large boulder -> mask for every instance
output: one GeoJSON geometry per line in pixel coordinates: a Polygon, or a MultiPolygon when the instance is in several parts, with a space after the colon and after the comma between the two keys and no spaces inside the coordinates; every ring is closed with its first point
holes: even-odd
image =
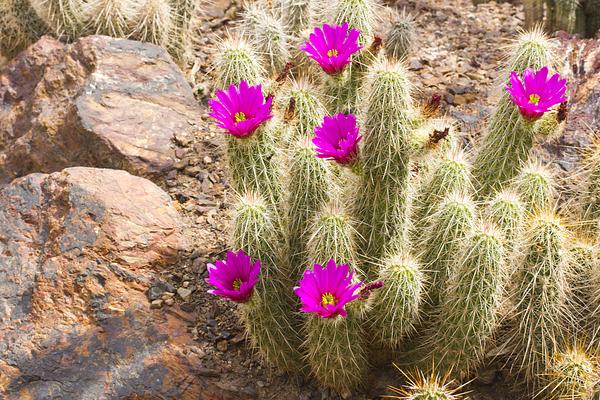
{"type": "Polygon", "coordinates": [[[189,86],[178,68],[162,48],[150,44],[101,36],[88,36],[66,45],[49,37],[44,37],[19,55],[0,71],[0,183],[6,183],[17,177],[33,172],[55,172],[71,166],[85,166],[124,169],[134,174],[154,178],[162,176],[174,164],[174,152],[172,140],[175,134],[185,136],[192,134],[201,115],[200,110],[189,86]]]}
{"type": "Polygon", "coordinates": [[[156,280],[160,270],[178,261],[178,253],[187,247],[179,217],[168,195],[151,182],[123,171],[77,167],[50,174],[33,174],[17,179],[0,189],[0,399],[121,399],[128,398],[161,399],[217,399],[221,390],[202,377],[202,363],[194,352],[195,343],[188,333],[187,325],[195,320],[195,316],[176,307],[153,309],[147,297],[148,289],[162,285],[168,289],[168,283],[156,280]]]}

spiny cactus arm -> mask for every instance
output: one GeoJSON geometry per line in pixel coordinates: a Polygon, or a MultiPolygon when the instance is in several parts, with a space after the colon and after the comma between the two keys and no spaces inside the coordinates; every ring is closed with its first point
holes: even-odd
{"type": "Polygon", "coordinates": [[[441,201],[446,197],[448,193],[459,192],[468,193],[472,191],[471,184],[470,165],[463,150],[451,149],[444,154],[443,158],[434,164],[428,177],[421,182],[414,206],[414,214],[413,219],[415,235],[421,235],[422,231],[426,225],[428,220],[438,207],[441,201]]]}
{"type": "Polygon", "coordinates": [[[120,38],[129,36],[132,31],[132,27],[131,23],[135,15],[138,11],[139,4],[130,0],[92,0],[83,3],[87,21],[88,21],[89,30],[97,34],[105,35],[120,38]]]}
{"type": "Polygon", "coordinates": [[[415,20],[413,16],[404,9],[398,15],[391,28],[384,43],[385,51],[388,57],[398,60],[406,60],[414,44],[415,34],[415,20]]]}
{"type": "Polygon", "coordinates": [[[431,371],[428,373],[418,369],[407,372],[395,366],[402,374],[406,383],[402,387],[388,386],[388,389],[395,394],[391,395],[381,396],[385,398],[404,400],[460,400],[468,398],[466,394],[462,393],[463,386],[456,386],[448,371],[444,375],[440,375],[436,365],[431,365],[427,368],[431,371]]]}
{"type": "Polygon", "coordinates": [[[583,218],[587,232],[592,237],[600,238],[600,139],[597,139],[593,145],[587,150],[585,167],[587,178],[585,183],[584,202],[584,213],[583,218]]]}
{"type": "MultiPolygon", "coordinates": [[[[385,62],[374,67],[370,75],[369,96],[365,101],[366,110],[364,126],[365,137],[361,156],[363,161],[363,172],[356,202],[356,216],[360,238],[359,253],[367,260],[375,261],[385,257],[384,253],[396,232],[406,229],[405,210],[408,204],[410,136],[412,130],[411,113],[413,106],[411,96],[411,87],[407,72],[404,67],[399,64],[385,62]]],[[[372,279],[377,276],[376,266],[365,271],[372,279]]]]}
{"type": "Polygon", "coordinates": [[[284,21],[284,25],[287,32],[290,36],[299,37],[301,33],[307,29],[311,28],[312,21],[314,20],[314,2],[309,0],[282,0],[281,3],[282,17],[284,21]]]}
{"type": "Polygon", "coordinates": [[[440,204],[436,212],[430,217],[424,240],[419,245],[424,249],[420,257],[426,271],[430,274],[429,281],[429,295],[430,306],[434,307],[439,304],[440,297],[444,289],[448,277],[451,273],[455,258],[465,239],[470,236],[474,227],[476,215],[475,205],[468,194],[457,192],[448,195],[440,204]]]}
{"type": "MultiPolygon", "coordinates": [[[[525,212],[524,206],[517,194],[508,190],[500,192],[485,206],[484,215],[486,219],[494,224],[503,232],[505,239],[505,248],[507,257],[511,258],[513,254],[517,240],[521,237],[525,212]]],[[[512,263],[510,263],[508,269],[512,270],[512,263]]]]}
{"type": "Polygon", "coordinates": [[[530,213],[535,213],[548,208],[552,205],[555,199],[556,190],[554,177],[552,172],[538,161],[534,160],[530,160],[523,168],[519,175],[517,176],[513,185],[513,189],[519,196],[526,210],[530,213]]]}
{"type": "Polygon", "coordinates": [[[233,225],[233,249],[242,249],[253,258],[261,260],[261,275],[252,300],[241,307],[241,314],[253,345],[267,362],[283,370],[296,373],[302,369],[302,356],[299,349],[301,341],[298,331],[299,322],[296,318],[291,289],[292,285],[291,276],[280,261],[282,256],[278,252],[280,239],[277,229],[272,220],[272,216],[265,201],[258,194],[249,193],[239,199],[235,209],[233,225]]]}
{"type": "Polygon", "coordinates": [[[32,5],[37,11],[46,24],[53,32],[57,37],[72,40],[80,35],[85,23],[84,5],[81,0],[31,0],[32,5]]]}
{"type": "MultiPolygon", "coordinates": [[[[287,233],[288,259],[293,268],[293,277],[299,279],[309,257],[306,246],[311,233],[310,224],[329,200],[332,189],[333,179],[328,161],[316,156],[315,148],[308,138],[301,138],[290,148],[289,171],[287,182],[287,191],[289,195],[287,201],[287,233]]],[[[329,255],[327,259],[320,262],[326,262],[333,255],[329,255]]]]}
{"type": "Polygon", "coordinates": [[[369,323],[370,329],[379,343],[388,348],[398,348],[406,337],[415,331],[420,319],[421,306],[424,302],[425,292],[425,275],[420,264],[411,256],[398,254],[386,260],[380,272],[379,280],[385,283],[383,287],[374,293],[373,307],[369,313],[370,319],[369,323]]]}
{"type": "Polygon", "coordinates": [[[219,44],[214,63],[216,74],[216,87],[223,89],[228,87],[232,84],[239,84],[243,79],[251,85],[255,85],[264,82],[264,71],[262,67],[258,62],[259,58],[255,49],[243,37],[229,37],[219,44]]]}
{"type": "Polygon", "coordinates": [[[38,15],[29,0],[7,0],[0,2],[0,53],[10,58],[37,40],[44,34],[48,32],[49,28],[38,15]]]}
{"type": "Polygon", "coordinates": [[[146,0],[145,5],[138,10],[133,18],[133,23],[134,29],[131,34],[131,37],[136,40],[153,43],[164,47],[168,47],[173,37],[177,16],[169,3],[163,0],[146,0]]]}
{"type": "Polygon", "coordinates": [[[433,328],[434,332],[431,336],[432,344],[429,357],[445,370],[451,370],[459,374],[467,375],[479,366],[486,350],[499,324],[499,311],[507,278],[506,269],[506,259],[503,233],[490,223],[484,223],[475,228],[460,251],[455,268],[449,277],[442,295],[439,317],[433,328]]]}
{"type": "Polygon", "coordinates": [[[273,16],[264,6],[259,3],[253,3],[247,5],[240,23],[240,27],[247,35],[253,47],[261,57],[262,63],[271,77],[277,76],[284,68],[286,64],[290,59],[289,44],[290,39],[285,31],[282,21],[273,16]]]}
{"type": "MultiPolygon", "coordinates": [[[[535,133],[534,124],[521,116],[518,109],[512,102],[508,93],[504,91],[488,125],[486,135],[474,163],[473,172],[479,198],[485,199],[501,189],[505,183],[516,176],[527,159],[534,144],[535,133]]],[[[529,67],[537,71],[545,66],[553,65],[555,44],[543,34],[542,30],[536,29],[520,36],[513,47],[508,70],[520,73],[529,67]]]]}
{"type": "Polygon", "coordinates": [[[318,89],[305,80],[293,81],[289,88],[285,91],[284,102],[284,106],[293,126],[291,141],[298,140],[302,138],[314,138],[314,128],[323,122],[323,118],[326,114],[326,110],[320,99],[318,89]]]}
{"type": "Polygon", "coordinates": [[[534,387],[539,385],[537,379],[547,365],[551,362],[551,358],[564,338],[565,326],[571,326],[567,316],[569,289],[568,283],[569,265],[566,248],[567,233],[560,218],[552,212],[544,212],[530,219],[526,232],[524,252],[516,279],[517,289],[516,296],[518,300],[515,311],[516,318],[511,339],[511,347],[513,351],[513,369],[522,371],[528,380],[534,387]]]}
{"type": "Polygon", "coordinates": [[[595,304],[596,298],[595,275],[597,274],[596,269],[600,268],[600,248],[597,244],[585,237],[577,237],[570,241],[569,258],[571,264],[569,282],[572,289],[572,295],[569,300],[570,313],[577,321],[576,328],[584,332],[588,332],[593,339],[595,337],[594,331],[598,322],[596,313],[600,312],[599,305],[595,304]]]}

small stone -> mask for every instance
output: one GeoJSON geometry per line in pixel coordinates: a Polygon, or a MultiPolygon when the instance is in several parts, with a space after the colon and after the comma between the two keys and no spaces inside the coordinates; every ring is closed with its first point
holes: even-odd
{"type": "Polygon", "coordinates": [[[209,156],[208,155],[203,158],[203,162],[206,164],[211,164],[213,161],[213,159],[209,156]]]}
{"type": "Polygon", "coordinates": [[[228,344],[226,340],[222,340],[218,342],[216,346],[218,350],[222,352],[226,352],[228,348],[228,344]]]}
{"type": "Polygon", "coordinates": [[[182,286],[185,288],[188,288],[190,283],[189,281],[184,281],[186,282],[183,282],[182,286]]]}
{"type": "Polygon", "coordinates": [[[180,298],[185,301],[191,296],[192,292],[192,291],[186,288],[181,287],[177,290],[177,294],[181,297],[180,298]]]}
{"type": "Polygon", "coordinates": [[[151,302],[151,308],[153,309],[157,309],[161,308],[163,304],[163,300],[161,299],[156,299],[151,302]]]}
{"type": "Polygon", "coordinates": [[[165,301],[164,301],[167,306],[172,306],[174,303],[174,299],[172,298],[167,298],[169,299],[165,299],[165,301]]]}

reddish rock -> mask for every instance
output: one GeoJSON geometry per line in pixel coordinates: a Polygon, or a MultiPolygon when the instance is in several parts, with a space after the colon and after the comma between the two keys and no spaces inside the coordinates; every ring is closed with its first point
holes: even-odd
{"type": "Polygon", "coordinates": [[[150,44],[101,36],[88,36],[67,45],[45,36],[0,70],[0,184],[32,172],[55,172],[71,166],[86,166],[124,169],[134,174],[155,178],[171,168],[174,161],[173,135],[184,136],[194,132],[201,113],[190,88],[178,68],[163,49],[150,44]]]}
{"type": "Polygon", "coordinates": [[[157,272],[178,260],[178,252],[187,247],[179,217],[168,195],[151,182],[123,171],[78,167],[51,174],[32,174],[18,179],[0,189],[0,399],[122,399],[126,398],[163,399],[204,399],[207,379],[197,375],[206,368],[195,354],[187,350],[195,344],[187,332],[188,323],[195,321],[195,316],[181,311],[177,306],[152,310],[146,293],[156,280],[157,272]]]}

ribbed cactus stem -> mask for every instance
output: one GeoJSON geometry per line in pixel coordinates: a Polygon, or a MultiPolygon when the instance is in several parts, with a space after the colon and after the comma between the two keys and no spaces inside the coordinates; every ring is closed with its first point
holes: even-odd
{"type": "Polygon", "coordinates": [[[88,22],[89,21],[94,33],[104,35],[115,37],[126,37],[132,32],[131,23],[138,10],[139,4],[128,0],[91,0],[83,4],[88,22]]]}
{"type": "Polygon", "coordinates": [[[543,0],[523,0],[523,6],[525,17],[525,22],[524,24],[526,29],[530,29],[539,26],[543,23],[544,13],[544,5],[543,0]]]}
{"type": "Polygon", "coordinates": [[[292,83],[286,105],[287,111],[291,118],[292,124],[292,135],[291,140],[298,140],[302,138],[314,138],[314,128],[322,123],[326,112],[325,108],[318,95],[317,89],[305,80],[300,80],[292,83]]]}
{"type": "Polygon", "coordinates": [[[71,40],[78,36],[83,28],[85,18],[83,7],[84,3],[80,0],[31,0],[32,5],[44,21],[51,29],[57,37],[71,40]]]}
{"type": "Polygon", "coordinates": [[[254,48],[261,57],[262,64],[266,69],[269,75],[273,77],[281,73],[290,57],[289,48],[289,39],[287,34],[281,21],[275,17],[258,2],[247,5],[241,21],[241,27],[248,36],[254,48]]]}
{"type": "Polygon", "coordinates": [[[535,129],[536,135],[545,139],[548,140],[559,137],[562,133],[564,129],[565,125],[564,116],[562,115],[560,110],[551,110],[542,116],[535,124],[535,129]]]}
{"type": "Polygon", "coordinates": [[[471,235],[474,226],[476,214],[475,205],[468,195],[457,192],[449,195],[441,202],[437,210],[431,217],[425,232],[426,239],[422,242],[423,250],[421,257],[424,268],[431,276],[429,280],[430,284],[429,294],[431,305],[436,306],[439,302],[440,296],[446,285],[447,278],[451,275],[457,253],[463,244],[464,240],[471,235]]]}
{"type": "Polygon", "coordinates": [[[405,372],[400,370],[406,382],[402,387],[389,386],[388,389],[395,394],[384,397],[389,398],[403,400],[458,400],[467,399],[466,394],[461,393],[462,386],[457,387],[452,381],[448,373],[441,375],[438,373],[435,364],[428,374],[420,370],[416,370],[409,372],[405,372]]]}
{"type": "Polygon", "coordinates": [[[596,269],[600,268],[600,248],[592,241],[581,237],[570,241],[571,245],[570,249],[571,273],[569,278],[573,293],[571,297],[569,306],[571,310],[570,314],[577,319],[577,327],[583,331],[590,329],[592,334],[597,322],[594,314],[600,310],[596,310],[595,299],[595,280],[596,269]]]}
{"type": "MultiPolygon", "coordinates": [[[[504,184],[516,176],[527,159],[534,144],[535,131],[533,123],[528,121],[520,115],[518,109],[512,102],[508,93],[502,88],[503,92],[487,128],[487,133],[474,163],[473,174],[476,182],[479,198],[485,198],[502,189],[504,184]]],[[[539,30],[534,30],[521,35],[513,47],[510,61],[508,67],[508,71],[516,71],[520,73],[528,67],[538,70],[545,66],[552,65],[554,60],[554,44],[539,30]]]]}
{"type": "Polygon", "coordinates": [[[264,71],[258,61],[259,59],[256,51],[247,41],[240,37],[225,39],[220,45],[215,58],[216,82],[215,86],[222,89],[226,89],[232,84],[239,84],[240,80],[245,80],[250,85],[255,85],[263,82],[264,71]]]}
{"type": "Polygon", "coordinates": [[[398,15],[392,27],[388,33],[387,38],[384,44],[387,56],[396,60],[404,60],[408,58],[410,50],[414,46],[415,32],[415,18],[404,9],[398,15]]]}
{"type": "Polygon", "coordinates": [[[595,264],[591,271],[590,283],[591,293],[591,300],[590,305],[592,310],[590,318],[591,322],[591,336],[593,339],[593,347],[600,355],[600,264],[600,250],[596,246],[595,253],[595,264]]]}
{"type": "Polygon", "coordinates": [[[361,325],[360,313],[353,304],[359,300],[356,300],[346,306],[348,313],[347,317],[322,318],[316,315],[310,315],[307,320],[306,327],[307,332],[305,346],[308,350],[306,358],[310,367],[312,375],[318,380],[321,385],[334,390],[344,397],[348,397],[364,380],[368,365],[365,343],[366,338],[361,325]]]}
{"type": "Polygon", "coordinates": [[[499,311],[506,278],[506,259],[503,233],[493,225],[486,223],[476,227],[468,239],[458,258],[454,269],[449,277],[442,295],[439,317],[434,329],[432,349],[429,357],[445,370],[452,370],[458,373],[467,375],[480,365],[486,350],[499,324],[499,311]]]}
{"type": "Polygon", "coordinates": [[[373,307],[369,314],[371,318],[370,323],[370,330],[380,344],[388,348],[398,348],[406,337],[415,331],[419,320],[419,312],[425,296],[425,275],[420,264],[411,256],[398,254],[386,260],[380,272],[379,279],[384,282],[384,287],[374,293],[373,307]]]}
{"type": "MultiPolygon", "coordinates": [[[[319,211],[329,202],[333,181],[328,161],[317,157],[314,145],[308,138],[302,138],[295,143],[290,150],[288,185],[287,233],[289,261],[293,271],[291,276],[300,280],[301,273],[305,268],[308,258],[306,246],[311,233],[310,224],[314,219],[319,211]]],[[[330,254],[324,262],[328,261],[331,256],[330,254]]]]}
{"type": "Polygon", "coordinates": [[[413,221],[415,234],[420,236],[423,230],[426,226],[428,220],[437,209],[442,200],[450,193],[457,192],[467,193],[471,191],[470,170],[470,165],[465,154],[462,150],[453,149],[444,154],[443,158],[433,165],[430,175],[421,182],[414,206],[414,214],[413,221]]]}
{"type": "Polygon", "coordinates": [[[536,216],[530,222],[525,237],[523,258],[519,268],[516,281],[517,287],[514,332],[512,337],[514,353],[513,368],[522,371],[528,380],[535,385],[537,379],[551,361],[559,343],[563,342],[563,336],[567,313],[569,264],[566,246],[566,231],[560,218],[551,212],[546,212],[536,216]]]}
{"type": "Polygon", "coordinates": [[[514,190],[519,196],[526,209],[529,213],[535,213],[550,207],[555,199],[555,184],[552,172],[538,161],[530,161],[523,169],[517,177],[514,184],[514,190]]]}
{"type": "Polygon", "coordinates": [[[302,32],[311,27],[314,12],[312,2],[309,0],[282,0],[281,3],[282,15],[286,31],[290,36],[299,37],[302,32]]]}
{"type": "Polygon", "coordinates": [[[277,206],[282,198],[282,192],[281,171],[277,162],[277,148],[276,143],[278,138],[281,122],[275,118],[260,128],[249,137],[239,138],[230,135],[227,139],[228,146],[227,150],[228,162],[232,186],[237,193],[245,193],[249,191],[258,193],[265,198],[270,205],[277,206]]]}
{"type": "Polygon", "coordinates": [[[596,355],[589,351],[581,344],[577,344],[565,350],[557,352],[554,356],[550,365],[544,375],[546,385],[542,393],[544,399],[553,400],[562,400],[566,399],[575,400],[591,400],[596,392],[597,386],[600,381],[600,363],[596,355]]]}
{"type": "MultiPolygon", "coordinates": [[[[363,173],[356,204],[356,213],[359,224],[360,240],[360,252],[368,262],[378,260],[385,256],[384,252],[393,236],[399,231],[405,229],[406,209],[408,202],[408,193],[410,138],[412,127],[410,116],[412,108],[411,95],[411,86],[406,69],[398,63],[384,63],[374,67],[370,77],[364,127],[365,137],[362,155],[363,165],[363,173]]],[[[375,267],[365,271],[371,277],[378,275],[375,267]]]]}
{"type": "Polygon", "coordinates": [[[250,193],[241,198],[235,209],[234,220],[233,249],[242,249],[253,258],[261,260],[261,275],[252,300],[241,307],[241,313],[252,343],[262,357],[272,365],[289,372],[299,372],[302,367],[302,356],[299,350],[301,342],[298,332],[299,321],[294,320],[295,316],[292,295],[292,283],[290,273],[282,267],[281,258],[279,252],[281,239],[279,238],[268,206],[258,195],[250,193]]]}
{"type": "Polygon", "coordinates": [[[556,30],[563,30],[572,33],[575,31],[577,14],[577,9],[579,6],[580,0],[556,0],[556,30]]]}
{"type": "Polygon", "coordinates": [[[131,36],[137,40],[156,44],[165,47],[169,45],[176,21],[176,17],[169,3],[163,0],[146,0],[144,6],[140,8],[133,19],[133,25],[135,28],[131,36]]]}
{"type": "Polygon", "coordinates": [[[484,210],[485,219],[496,225],[504,233],[505,243],[505,252],[508,257],[512,255],[517,240],[521,237],[525,212],[523,204],[516,193],[506,190],[497,194],[486,206],[484,210]]]}
{"type": "Polygon", "coordinates": [[[349,215],[340,204],[336,200],[332,200],[315,216],[310,229],[310,235],[307,246],[308,252],[307,252],[310,265],[316,263],[323,265],[331,259],[335,260],[338,264],[342,263],[352,265],[359,276],[363,274],[357,266],[356,248],[355,241],[356,233],[349,215]]]}
{"type": "Polygon", "coordinates": [[[600,239],[600,140],[597,140],[589,149],[586,159],[586,184],[584,204],[584,214],[583,218],[587,230],[590,236],[600,239]]]}

